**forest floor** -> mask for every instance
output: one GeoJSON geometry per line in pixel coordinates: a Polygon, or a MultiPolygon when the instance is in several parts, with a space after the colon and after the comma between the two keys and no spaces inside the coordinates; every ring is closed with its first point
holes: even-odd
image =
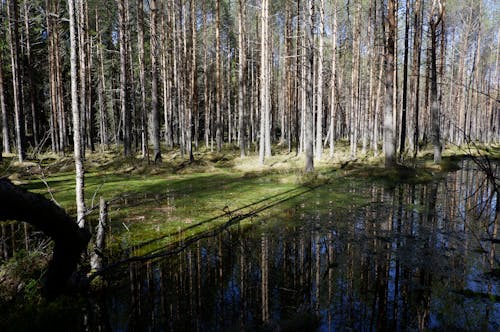
{"type": "MultiPolygon", "coordinates": [[[[108,264],[125,257],[134,257],[147,255],[218,228],[235,218],[242,225],[265,219],[271,220],[286,220],[287,211],[299,202],[307,205],[307,193],[320,186],[327,185],[331,188],[327,199],[340,209],[353,204],[360,206],[369,201],[370,197],[359,197],[350,190],[353,186],[364,186],[367,181],[376,182],[388,187],[393,187],[399,183],[424,183],[457,169],[460,160],[478,154],[500,160],[500,146],[478,147],[464,149],[454,148],[446,150],[441,165],[433,165],[431,150],[424,150],[413,160],[409,158],[392,170],[385,170],[383,157],[364,156],[353,160],[348,156],[348,145],[339,145],[333,159],[328,158],[328,150],[321,161],[315,161],[315,171],[312,175],[303,173],[304,158],[279,147],[274,148],[273,155],[261,166],[255,153],[248,157],[240,158],[237,148],[225,149],[221,154],[204,150],[194,153],[195,161],[190,163],[176,151],[164,152],[162,164],[149,163],[138,156],[134,158],[123,158],[120,151],[87,154],[85,165],[85,194],[87,208],[91,210],[87,218],[90,230],[94,229],[97,220],[99,196],[109,201],[108,264]]],[[[51,154],[45,154],[21,164],[17,163],[14,156],[4,155],[4,162],[0,166],[0,177],[8,177],[15,183],[30,191],[39,193],[55,201],[71,215],[76,215],[74,167],[72,156],[61,157],[51,154]]],[[[50,256],[45,252],[26,252],[22,251],[0,266],[0,306],[16,298],[39,298],[39,282],[50,256]]]]}
{"type": "MultiPolygon", "coordinates": [[[[194,153],[195,161],[191,163],[181,156],[178,150],[164,153],[162,164],[149,163],[138,156],[134,158],[122,158],[119,151],[87,154],[85,164],[85,189],[86,205],[89,210],[88,220],[91,225],[96,225],[100,195],[109,202],[110,234],[109,249],[116,254],[134,248],[136,254],[144,254],[160,246],[181,240],[221,225],[233,216],[263,210],[258,214],[266,213],[266,205],[296,195],[302,190],[328,183],[337,189],[336,204],[340,207],[354,199],[344,189],[354,181],[378,181],[387,186],[393,186],[401,182],[426,182],[458,167],[457,161],[472,154],[486,155],[494,159],[500,159],[500,146],[477,147],[465,149],[453,148],[445,151],[443,161],[440,165],[433,165],[430,149],[421,151],[416,159],[408,159],[393,170],[383,168],[383,157],[364,156],[353,160],[348,155],[348,146],[340,144],[333,159],[328,158],[328,150],[321,161],[315,161],[315,171],[312,175],[303,173],[304,158],[276,146],[272,156],[261,166],[256,155],[240,158],[238,148],[226,149],[220,153],[201,151],[194,153]],[[155,242],[154,248],[144,244],[155,242]],[[162,239],[156,242],[151,239],[162,239]]],[[[21,165],[8,157],[0,171],[0,176],[5,176],[28,190],[42,194],[56,202],[70,214],[76,214],[74,169],[73,158],[46,154],[21,165]]]]}

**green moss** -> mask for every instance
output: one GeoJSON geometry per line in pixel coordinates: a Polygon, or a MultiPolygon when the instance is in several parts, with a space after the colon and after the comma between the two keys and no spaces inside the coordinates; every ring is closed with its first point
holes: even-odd
{"type": "Polygon", "coordinates": [[[389,168],[373,166],[359,166],[350,171],[349,176],[354,177],[363,177],[382,184],[388,187],[394,187],[401,183],[416,184],[423,183],[427,183],[431,181],[435,178],[436,174],[432,172],[432,170],[424,168],[418,168],[401,165],[398,165],[392,168],[389,168]]]}
{"type": "MultiPolygon", "coordinates": [[[[441,166],[426,165],[424,161],[414,162],[419,167],[401,166],[386,170],[382,158],[367,155],[355,160],[350,160],[348,143],[340,142],[336,147],[335,159],[325,158],[315,163],[316,173],[303,174],[304,158],[279,146],[274,147],[274,155],[261,166],[256,155],[240,159],[237,148],[226,148],[220,153],[205,151],[195,152],[195,162],[189,162],[176,151],[169,151],[163,155],[163,164],[151,164],[137,157],[128,158],[118,157],[119,150],[106,153],[87,154],[85,184],[86,205],[97,210],[99,195],[111,202],[109,214],[111,231],[108,244],[112,253],[133,248],[143,252],[154,248],[145,244],[156,238],[154,247],[174,242],[221,225],[236,213],[242,214],[261,209],[282,199],[286,201],[271,213],[279,213],[293,206],[293,202],[306,199],[301,195],[312,195],[310,191],[328,187],[328,192],[321,193],[327,201],[319,203],[339,207],[367,204],[368,199],[352,192],[351,188],[364,185],[367,180],[393,187],[400,183],[423,183],[431,181],[442,172],[455,169],[458,165],[457,158],[445,157],[441,166]],[[297,194],[297,198],[284,199],[297,194]]],[[[16,176],[26,189],[52,197],[71,214],[76,213],[74,188],[75,184],[72,157],[59,158],[49,154],[30,167],[10,166],[8,173],[16,176]]],[[[89,222],[96,224],[97,214],[95,210],[88,218],[89,222]]],[[[270,208],[259,212],[260,216],[271,215],[270,208]]],[[[491,147],[487,150],[492,153],[500,149],[491,147]]],[[[319,208],[317,204],[311,208],[319,208]]],[[[425,150],[420,157],[425,156],[425,150]]]]}

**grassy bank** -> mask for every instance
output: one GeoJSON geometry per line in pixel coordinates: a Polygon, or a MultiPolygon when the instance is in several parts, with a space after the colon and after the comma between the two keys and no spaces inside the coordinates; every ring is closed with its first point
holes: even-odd
{"type": "MultiPolygon", "coordinates": [[[[91,211],[88,217],[90,226],[96,223],[99,196],[110,202],[110,217],[109,248],[113,254],[125,250],[141,254],[219,226],[232,217],[259,211],[259,216],[265,216],[286,208],[286,204],[276,208],[278,201],[305,200],[309,188],[326,183],[332,188],[335,202],[339,207],[360,198],[351,196],[346,188],[356,181],[375,181],[387,186],[394,186],[401,182],[426,182],[443,173],[456,169],[458,160],[471,153],[478,153],[496,158],[500,156],[500,147],[482,147],[478,149],[451,148],[445,151],[442,165],[433,165],[430,151],[423,150],[415,160],[407,160],[401,165],[391,170],[384,169],[382,157],[365,156],[353,160],[348,155],[348,145],[339,144],[334,159],[326,158],[316,163],[316,173],[308,176],[302,172],[304,161],[302,157],[275,147],[274,155],[261,166],[256,155],[239,158],[239,150],[227,149],[220,153],[204,151],[195,153],[195,161],[190,163],[176,151],[165,153],[161,164],[156,165],[148,162],[139,157],[124,159],[118,151],[88,154],[85,164],[85,194],[87,208],[91,211]]],[[[71,214],[75,214],[73,158],[45,154],[35,160],[19,165],[11,159],[4,162],[0,176],[7,176],[28,190],[42,194],[54,200],[71,214]]]]}

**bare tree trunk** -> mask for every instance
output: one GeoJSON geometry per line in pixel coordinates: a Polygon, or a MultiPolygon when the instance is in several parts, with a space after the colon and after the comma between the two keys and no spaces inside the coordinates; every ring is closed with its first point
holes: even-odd
{"type": "Polygon", "coordinates": [[[35,145],[37,148],[39,144],[38,123],[38,117],[36,112],[35,99],[35,88],[33,79],[32,62],[31,44],[30,31],[31,31],[29,18],[30,14],[30,6],[27,0],[24,0],[24,13],[25,35],[25,44],[26,60],[26,64],[29,69],[27,71],[29,90],[29,102],[31,114],[31,128],[35,145]]]}
{"type": "Polygon", "coordinates": [[[205,145],[207,150],[210,145],[211,129],[211,111],[210,113],[211,106],[209,102],[208,69],[208,51],[207,28],[207,23],[206,2],[203,2],[203,39],[204,49],[203,72],[204,98],[204,103],[205,125],[205,145]]]}
{"type": "Polygon", "coordinates": [[[87,95],[87,79],[86,46],[85,33],[86,35],[85,26],[85,15],[86,1],[82,0],[77,0],[76,14],[78,50],[79,70],[79,83],[78,90],[79,94],[80,120],[81,147],[82,158],[85,159],[86,133],[87,119],[86,115],[87,95]]]}
{"type": "Polygon", "coordinates": [[[337,31],[338,27],[337,16],[338,5],[337,4],[337,0],[334,0],[332,6],[333,10],[332,35],[332,51],[331,84],[331,94],[330,117],[329,136],[330,142],[329,141],[330,152],[329,154],[330,158],[334,158],[335,142],[335,125],[336,127],[335,119],[336,113],[337,95],[336,91],[337,61],[337,31]]]}
{"type": "MultiPolygon", "coordinates": [[[[495,74],[493,76],[493,86],[497,87],[495,96],[495,100],[490,100],[490,117],[491,115],[490,124],[490,136],[491,136],[490,140],[496,142],[500,142],[500,109],[498,106],[498,100],[500,100],[500,90],[497,88],[500,87],[500,75],[498,75],[500,51],[500,38],[497,38],[497,43],[495,61],[494,72],[492,73],[496,73],[496,81],[495,78],[495,74]]],[[[497,35],[500,35],[500,27],[499,27],[497,35]]]]}
{"type": "Polygon", "coordinates": [[[368,71],[370,76],[369,79],[368,95],[366,99],[366,107],[368,110],[365,122],[365,127],[363,137],[362,154],[366,154],[368,151],[368,146],[370,143],[373,147],[374,134],[373,130],[375,122],[376,113],[374,108],[375,80],[379,81],[378,77],[376,77],[376,63],[377,56],[375,39],[376,33],[376,19],[377,9],[376,2],[373,0],[369,7],[367,30],[367,44],[369,45],[367,61],[369,62],[368,71]]]}
{"type": "Polygon", "coordinates": [[[179,35],[179,44],[180,50],[178,54],[180,54],[179,64],[181,69],[178,77],[179,81],[179,94],[180,100],[179,119],[179,129],[181,137],[180,149],[182,158],[187,151],[188,140],[187,133],[187,121],[189,109],[188,108],[190,97],[186,92],[189,91],[188,68],[188,64],[189,58],[187,50],[186,24],[186,9],[181,2],[179,5],[179,18],[180,16],[179,24],[182,31],[179,35]]]}
{"type": "Polygon", "coordinates": [[[146,72],[145,63],[144,36],[144,9],[143,0],[137,0],[137,17],[138,15],[137,24],[138,51],[139,73],[140,92],[141,98],[141,108],[140,112],[141,118],[140,117],[141,127],[141,147],[142,157],[146,158],[148,154],[148,137],[147,118],[148,120],[146,105],[146,93],[145,70],[146,72]]]}
{"type": "Polygon", "coordinates": [[[222,150],[223,136],[223,128],[221,116],[222,101],[222,95],[221,60],[221,52],[220,23],[220,0],[216,0],[216,29],[215,33],[216,43],[216,71],[215,75],[216,85],[216,136],[217,152],[220,152],[222,150]]]}
{"type": "MultiPolygon", "coordinates": [[[[47,40],[48,48],[48,69],[49,79],[50,109],[50,121],[49,119],[50,128],[51,142],[52,152],[59,152],[59,144],[58,117],[58,113],[57,96],[56,98],[57,90],[56,60],[55,51],[55,38],[54,34],[55,30],[54,18],[49,15],[46,15],[46,22],[48,42],[47,40]]],[[[46,0],[45,3],[47,10],[55,14],[56,12],[53,7],[53,2],[50,0],[46,0]]]]}
{"type": "Polygon", "coordinates": [[[431,90],[430,94],[431,102],[431,130],[432,142],[434,149],[434,163],[437,164],[441,162],[441,152],[442,148],[441,145],[440,122],[440,110],[438,97],[437,66],[437,38],[438,30],[437,32],[438,25],[442,22],[443,12],[443,6],[440,0],[433,0],[432,8],[431,9],[429,25],[430,25],[431,49],[431,90]]]}
{"type": "Polygon", "coordinates": [[[384,140],[385,162],[385,166],[389,168],[395,166],[395,151],[394,140],[395,130],[393,120],[393,100],[394,78],[394,57],[395,55],[394,42],[396,34],[395,13],[396,0],[388,0],[388,15],[386,23],[386,33],[387,37],[386,41],[385,68],[385,84],[386,88],[384,116],[384,140]]]}
{"type": "Polygon", "coordinates": [[[13,89],[13,95],[15,118],[15,123],[18,159],[21,164],[26,157],[25,139],[23,102],[22,89],[21,69],[19,51],[19,37],[18,24],[19,20],[17,0],[7,0],[7,12],[9,24],[8,34],[10,46],[11,60],[11,66],[13,89]]]}
{"type": "Polygon", "coordinates": [[[413,105],[413,126],[414,130],[413,139],[413,153],[415,158],[418,152],[419,144],[419,110],[420,88],[420,77],[421,55],[422,27],[422,20],[423,0],[415,0],[414,17],[414,37],[413,52],[412,81],[412,85],[411,89],[413,98],[412,107],[413,105]]]}
{"type": "Polygon", "coordinates": [[[197,47],[196,10],[196,4],[194,0],[191,0],[190,4],[191,8],[191,13],[190,17],[191,23],[191,37],[192,41],[191,48],[190,92],[190,100],[191,102],[188,108],[187,121],[186,119],[187,127],[187,151],[188,157],[191,162],[195,160],[194,159],[192,148],[192,122],[193,114],[197,114],[197,101],[198,103],[197,94],[197,59],[196,55],[197,47]]]}
{"type": "MultiPolygon", "coordinates": [[[[294,102],[295,106],[294,112],[294,126],[293,130],[294,132],[295,146],[296,156],[301,152],[301,136],[300,115],[302,112],[302,103],[301,98],[305,90],[306,89],[302,89],[305,83],[302,74],[304,69],[303,62],[303,52],[305,52],[303,45],[304,38],[302,38],[301,33],[303,24],[304,24],[302,19],[302,24],[299,19],[297,23],[297,33],[295,49],[296,60],[295,65],[296,74],[297,78],[295,81],[294,90],[295,88],[295,98],[294,102]]],[[[296,12],[296,18],[304,17],[301,14],[301,9],[302,7],[300,1],[297,1],[296,12]]]]}
{"type": "Polygon", "coordinates": [[[124,156],[128,157],[132,155],[131,128],[131,111],[129,105],[129,94],[128,87],[129,81],[127,52],[128,48],[127,41],[127,35],[128,25],[126,11],[126,0],[117,0],[118,8],[118,13],[120,60],[120,103],[123,131],[124,156]]]}
{"type": "Polygon", "coordinates": [[[286,1],[285,16],[285,57],[284,61],[285,71],[285,88],[284,105],[285,131],[285,137],[281,137],[284,141],[286,139],[289,154],[292,150],[292,132],[293,128],[292,124],[293,120],[292,115],[292,109],[294,108],[293,101],[293,92],[294,94],[293,85],[292,70],[294,66],[292,60],[292,17],[291,2],[286,1]]]}
{"type": "MultiPolygon", "coordinates": [[[[59,150],[62,154],[69,143],[68,131],[66,123],[66,113],[64,101],[64,93],[63,70],[63,65],[61,59],[60,44],[61,26],[59,21],[55,19],[53,32],[54,38],[54,58],[56,85],[55,101],[57,106],[57,117],[59,133],[59,150]]],[[[59,4],[58,0],[55,4],[55,12],[57,16],[60,12],[59,4]]]]}
{"type": "Polygon", "coordinates": [[[246,56],[245,33],[246,5],[246,0],[239,0],[238,44],[239,48],[239,52],[238,67],[239,71],[238,76],[238,136],[240,151],[240,157],[244,157],[246,153],[245,148],[246,148],[245,123],[245,106],[244,108],[246,93],[246,56]]]}
{"type": "Polygon", "coordinates": [[[306,83],[306,93],[307,103],[305,111],[305,158],[306,156],[305,165],[305,171],[308,173],[314,171],[313,142],[313,80],[312,78],[314,69],[313,36],[313,32],[314,28],[313,24],[314,0],[309,0],[307,3],[308,8],[307,19],[307,26],[306,30],[307,38],[307,63],[308,67],[306,70],[307,74],[306,83]]]}
{"type": "Polygon", "coordinates": [[[107,115],[106,96],[105,92],[106,88],[106,83],[104,65],[104,60],[103,49],[104,47],[102,39],[102,31],[100,30],[98,22],[99,22],[98,10],[96,7],[96,31],[98,35],[97,56],[99,60],[99,74],[98,93],[99,115],[99,132],[101,149],[109,148],[109,144],[107,128],[107,115]]]}
{"type": "Polygon", "coordinates": [[[163,108],[165,132],[165,140],[167,149],[173,147],[172,132],[172,112],[173,108],[172,87],[172,70],[170,66],[173,52],[168,53],[168,49],[170,45],[169,41],[172,36],[171,30],[170,17],[171,16],[164,12],[161,16],[162,36],[162,45],[161,47],[162,53],[161,57],[162,61],[162,74],[163,96],[163,108]]]}
{"type": "Polygon", "coordinates": [[[315,156],[317,160],[321,160],[322,156],[323,148],[323,78],[324,44],[324,35],[325,31],[324,26],[324,0],[320,0],[319,16],[319,38],[318,55],[317,78],[317,84],[316,95],[317,99],[316,104],[317,111],[316,128],[316,151],[315,156]]]}
{"type": "Polygon", "coordinates": [[[403,76],[403,89],[402,104],[401,127],[401,134],[399,156],[400,160],[402,160],[406,145],[407,109],[408,78],[408,74],[409,36],[409,25],[410,7],[410,3],[409,1],[406,2],[405,19],[405,28],[404,53],[403,76]]]}
{"type": "Polygon", "coordinates": [[[2,123],[1,127],[2,131],[2,142],[3,152],[10,153],[9,130],[8,116],[6,108],[4,91],[3,76],[3,67],[2,56],[0,52],[0,108],[2,120],[2,123]]]}
{"type": "Polygon", "coordinates": [[[261,118],[259,148],[259,160],[261,164],[264,164],[264,160],[265,156],[269,156],[268,153],[268,143],[270,132],[269,122],[270,112],[270,87],[269,82],[270,78],[269,63],[269,20],[269,5],[268,0],[263,0],[261,6],[261,61],[260,66],[261,70],[260,77],[260,102],[261,118]]]}
{"type": "Polygon", "coordinates": [[[160,144],[160,123],[158,107],[158,66],[157,62],[158,56],[157,49],[158,51],[157,19],[158,9],[157,4],[157,0],[150,0],[151,17],[150,30],[151,36],[151,105],[152,127],[152,137],[154,152],[154,162],[161,162],[162,160],[160,144]]]}
{"type": "Polygon", "coordinates": [[[81,152],[82,150],[81,141],[80,112],[78,102],[78,76],[77,71],[78,61],[76,52],[77,48],[76,29],[76,23],[75,0],[68,0],[70,23],[70,58],[71,94],[71,104],[73,124],[73,140],[76,182],[75,191],[76,195],[77,215],[77,223],[80,228],[85,228],[85,214],[84,189],[84,170],[81,152]]]}
{"type": "Polygon", "coordinates": [[[90,264],[93,271],[96,271],[102,268],[103,255],[106,244],[106,233],[108,214],[108,202],[105,201],[103,197],[100,197],[99,206],[99,218],[96,233],[96,237],[94,251],[92,252],[90,264]]]}
{"type": "Polygon", "coordinates": [[[356,13],[354,14],[353,35],[352,69],[351,92],[350,125],[350,155],[353,159],[357,154],[358,132],[358,119],[360,115],[359,106],[359,90],[360,54],[360,26],[361,2],[358,0],[356,4],[356,13]]]}

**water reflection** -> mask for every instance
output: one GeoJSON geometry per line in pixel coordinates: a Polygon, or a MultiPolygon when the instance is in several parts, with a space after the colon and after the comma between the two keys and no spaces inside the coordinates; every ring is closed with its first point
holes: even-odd
{"type": "MultiPolygon", "coordinates": [[[[85,329],[95,331],[195,331],[226,330],[341,331],[345,330],[368,331],[437,329],[442,330],[500,330],[500,298],[497,238],[500,211],[494,191],[468,163],[461,169],[439,182],[418,186],[405,184],[389,189],[376,185],[362,185],[354,181],[349,191],[358,196],[369,197],[370,204],[345,204],[341,209],[333,197],[337,188],[324,186],[309,193],[267,219],[249,226],[236,225],[228,231],[196,243],[174,257],[129,265],[120,281],[121,287],[113,287],[100,299],[94,299],[84,313],[85,329]]],[[[2,241],[2,252],[12,245],[2,241]]],[[[10,229],[2,229],[2,236],[9,233],[10,229]]]]}
{"type": "Polygon", "coordinates": [[[425,185],[403,185],[390,189],[374,186],[353,185],[351,190],[362,195],[369,195],[372,203],[364,207],[354,206],[340,210],[334,206],[329,196],[336,188],[322,187],[279,216],[279,223],[265,220],[262,224],[244,227],[236,226],[230,231],[199,242],[172,258],[129,266],[127,287],[106,296],[103,309],[110,313],[106,330],[195,330],[315,330],[330,331],[350,329],[360,331],[444,329],[495,330],[500,329],[500,316],[497,237],[499,217],[496,198],[491,188],[484,184],[481,175],[465,167],[461,171],[451,174],[442,182],[425,185]]]}

